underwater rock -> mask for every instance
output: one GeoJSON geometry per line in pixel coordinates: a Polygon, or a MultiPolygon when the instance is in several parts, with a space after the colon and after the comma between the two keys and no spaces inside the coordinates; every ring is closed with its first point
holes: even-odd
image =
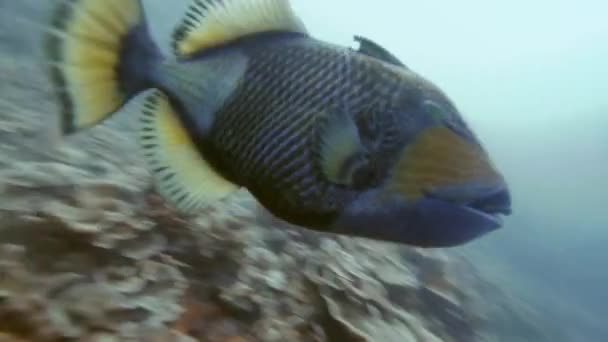
{"type": "Polygon", "coordinates": [[[51,149],[39,143],[54,106],[45,90],[41,71],[13,60],[0,65],[0,73],[10,81],[0,83],[2,95],[14,101],[16,106],[0,103],[0,309],[0,341],[219,341],[223,342],[274,341],[433,341],[460,342],[501,340],[486,327],[489,320],[507,309],[492,307],[487,298],[499,298],[500,290],[485,284],[470,264],[443,251],[409,248],[386,243],[319,234],[292,227],[262,210],[245,190],[193,216],[179,215],[162,201],[151,187],[151,181],[137,152],[128,116],[119,114],[85,136],[74,136],[51,149]]]}

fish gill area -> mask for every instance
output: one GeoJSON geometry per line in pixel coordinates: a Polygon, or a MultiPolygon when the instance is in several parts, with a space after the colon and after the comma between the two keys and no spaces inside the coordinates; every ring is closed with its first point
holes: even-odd
{"type": "Polygon", "coordinates": [[[324,235],[288,226],[263,212],[248,193],[241,192],[193,217],[178,214],[159,198],[137,152],[130,115],[122,113],[84,134],[74,136],[50,148],[48,131],[57,110],[42,70],[38,64],[20,59],[15,53],[0,56],[0,153],[0,341],[207,341],[230,342],[261,341],[417,341],[421,342],[512,341],[545,341],[544,330],[534,322],[537,314],[488,281],[468,260],[448,251],[418,249],[359,239],[324,235]]]}

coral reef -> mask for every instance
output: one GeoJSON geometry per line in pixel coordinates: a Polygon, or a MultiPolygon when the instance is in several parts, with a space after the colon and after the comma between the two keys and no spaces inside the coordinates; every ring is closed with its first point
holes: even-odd
{"type": "Polygon", "coordinates": [[[499,291],[479,278],[474,268],[464,260],[436,250],[424,250],[365,240],[317,234],[286,225],[262,210],[245,190],[193,217],[180,216],[157,196],[136,150],[128,113],[119,114],[100,127],[61,142],[53,140],[54,105],[46,91],[44,75],[36,66],[5,59],[0,71],[4,78],[0,91],[10,103],[0,102],[0,341],[211,341],[234,342],[257,341],[500,341],[486,327],[493,316],[488,296],[500,297],[499,291]]]}

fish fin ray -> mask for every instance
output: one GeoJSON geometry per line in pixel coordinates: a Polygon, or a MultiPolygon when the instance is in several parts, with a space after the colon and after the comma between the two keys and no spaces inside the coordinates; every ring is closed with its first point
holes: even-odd
{"type": "Polygon", "coordinates": [[[119,110],[128,97],[122,89],[118,69],[126,38],[132,30],[144,20],[140,0],[106,0],[102,1],[88,0],[62,1],[55,10],[53,20],[46,29],[46,42],[45,57],[48,62],[53,88],[59,101],[63,135],[67,135],[95,125],[119,110]]]}
{"type": "Polygon", "coordinates": [[[364,55],[381,60],[390,64],[410,70],[410,69],[393,54],[375,42],[367,38],[358,35],[353,38],[361,45],[356,51],[364,55]]]}
{"type": "Polygon", "coordinates": [[[170,202],[178,209],[184,212],[195,212],[200,209],[226,197],[238,189],[238,186],[224,178],[220,173],[216,171],[197,148],[180,121],[168,98],[162,91],[155,89],[147,94],[142,102],[139,120],[138,140],[141,151],[152,174],[158,190],[162,197],[170,202]]]}
{"type": "Polygon", "coordinates": [[[184,57],[199,51],[227,43],[243,36],[270,31],[277,31],[306,33],[307,31],[303,23],[294,13],[289,0],[194,0],[188,9],[184,18],[174,31],[172,47],[176,56],[184,57]]]}

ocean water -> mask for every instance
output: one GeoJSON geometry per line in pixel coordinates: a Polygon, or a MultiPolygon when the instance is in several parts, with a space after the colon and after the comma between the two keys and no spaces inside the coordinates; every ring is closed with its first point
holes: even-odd
{"type": "MultiPolygon", "coordinates": [[[[394,53],[410,67],[438,84],[454,101],[506,176],[513,194],[513,212],[501,230],[461,247],[450,249],[449,253],[466,257],[478,269],[486,280],[498,286],[515,302],[523,303],[533,314],[522,311],[519,319],[545,332],[553,341],[592,342],[608,341],[608,294],[608,101],[608,4],[599,0],[540,0],[532,2],[520,0],[496,2],[469,0],[448,3],[436,0],[425,1],[381,0],[371,2],[339,0],[293,0],[294,7],[315,36],[337,43],[352,45],[352,35],[357,34],[372,38],[394,53]]],[[[38,35],[23,22],[0,16],[0,56],[16,59],[36,54],[38,35]]],[[[153,28],[154,37],[166,48],[171,29],[179,21],[188,1],[144,0],[153,28]]],[[[42,20],[54,1],[22,1],[0,0],[0,11],[9,10],[42,20]]],[[[527,334],[516,325],[500,326],[502,322],[496,322],[496,329],[502,329],[502,341],[525,341],[527,334]]],[[[1,97],[5,98],[10,88],[5,84],[1,97]]]]}

